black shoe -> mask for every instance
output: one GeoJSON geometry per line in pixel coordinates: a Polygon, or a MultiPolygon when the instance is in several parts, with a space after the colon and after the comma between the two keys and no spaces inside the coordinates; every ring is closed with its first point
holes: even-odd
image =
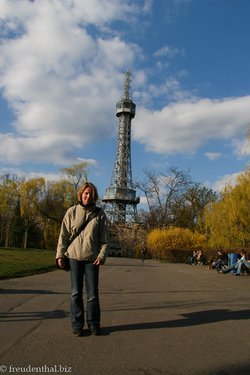
{"type": "Polygon", "coordinates": [[[78,337],[82,337],[83,335],[83,330],[73,330],[73,334],[78,337]]]}
{"type": "Polygon", "coordinates": [[[101,334],[100,329],[100,327],[99,326],[95,326],[93,325],[89,327],[91,334],[95,336],[99,336],[101,334]]]}

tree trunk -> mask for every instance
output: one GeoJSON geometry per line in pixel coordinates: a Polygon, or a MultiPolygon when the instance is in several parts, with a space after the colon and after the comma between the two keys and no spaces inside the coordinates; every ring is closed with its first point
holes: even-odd
{"type": "Polygon", "coordinates": [[[24,233],[23,248],[26,249],[27,249],[27,240],[28,234],[28,230],[27,227],[24,233]]]}

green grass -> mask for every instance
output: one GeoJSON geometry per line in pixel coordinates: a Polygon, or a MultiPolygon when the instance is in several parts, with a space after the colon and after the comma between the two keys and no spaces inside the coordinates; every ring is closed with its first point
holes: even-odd
{"type": "Polygon", "coordinates": [[[0,279],[12,278],[17,277],[21,277],[50,271],[55,269],[55,255],[54,251],[30,249],[0,249],[0,279]]]}

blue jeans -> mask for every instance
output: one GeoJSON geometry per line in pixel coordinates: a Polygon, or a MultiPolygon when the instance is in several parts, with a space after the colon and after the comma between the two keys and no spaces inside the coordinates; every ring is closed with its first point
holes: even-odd
{"type": "Polygon", "coordinates": [[[91,263],[84,261],[78,261],[70,258],[71,289],[71,318],[72,328],[74,331],[78,331],[82,329],[84,325],[84,310],[83,295],[84,279],[87,293],[87,305],[86,320],[89,327],[93,325],[98,327],[100,324],[100,314],[99,293],[98,289],[99,277],[99,266],[94,265],[91,263]]]}
{"type": "Polygon", "coordinates": [[[241,273],[243,264],[246,268],[250,269],[250,262],[248,262],[245,260],[240,260],[238,263],[237,270],[236,272],[239,276],[241,273]]]}
{"type": "Polygon", "coordinates": [[[237,262],[236,262],[229,266],[225,269],[223,269],[223,273],[227,273],[236,269],[237,269],[239,262],[238,260],[237,262]]]}

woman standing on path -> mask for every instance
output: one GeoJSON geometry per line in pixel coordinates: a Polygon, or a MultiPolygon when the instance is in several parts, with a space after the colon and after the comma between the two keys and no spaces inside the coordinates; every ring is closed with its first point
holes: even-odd
{"type": "Polygon", "coordinates": [[[105,263],[108,250],[108,234],[107,219],[103,210],[96,207],[96,202],[98,198],[98,193],[96,187],[91,182],[86,182],[77,193],[78,204],[69,208],[66,213],[62,222],[57,249],[56,256],[58,268],[63,268],[63,259],[66,255],[69,259],[69,264],[71,279],[71,320],[73,332],[76,336],[82,336],[85,319],[84,314],[83,293],[84,279],[87,293],[87,304],[86,321],[92,335],[100,335],[100,309],[98,288],[99,280],[99,266],[105,263]],[[72,235],[74,239],[70,242],[72,235]],[[84,229],[80,229],[85,225],[84,229]]]}

